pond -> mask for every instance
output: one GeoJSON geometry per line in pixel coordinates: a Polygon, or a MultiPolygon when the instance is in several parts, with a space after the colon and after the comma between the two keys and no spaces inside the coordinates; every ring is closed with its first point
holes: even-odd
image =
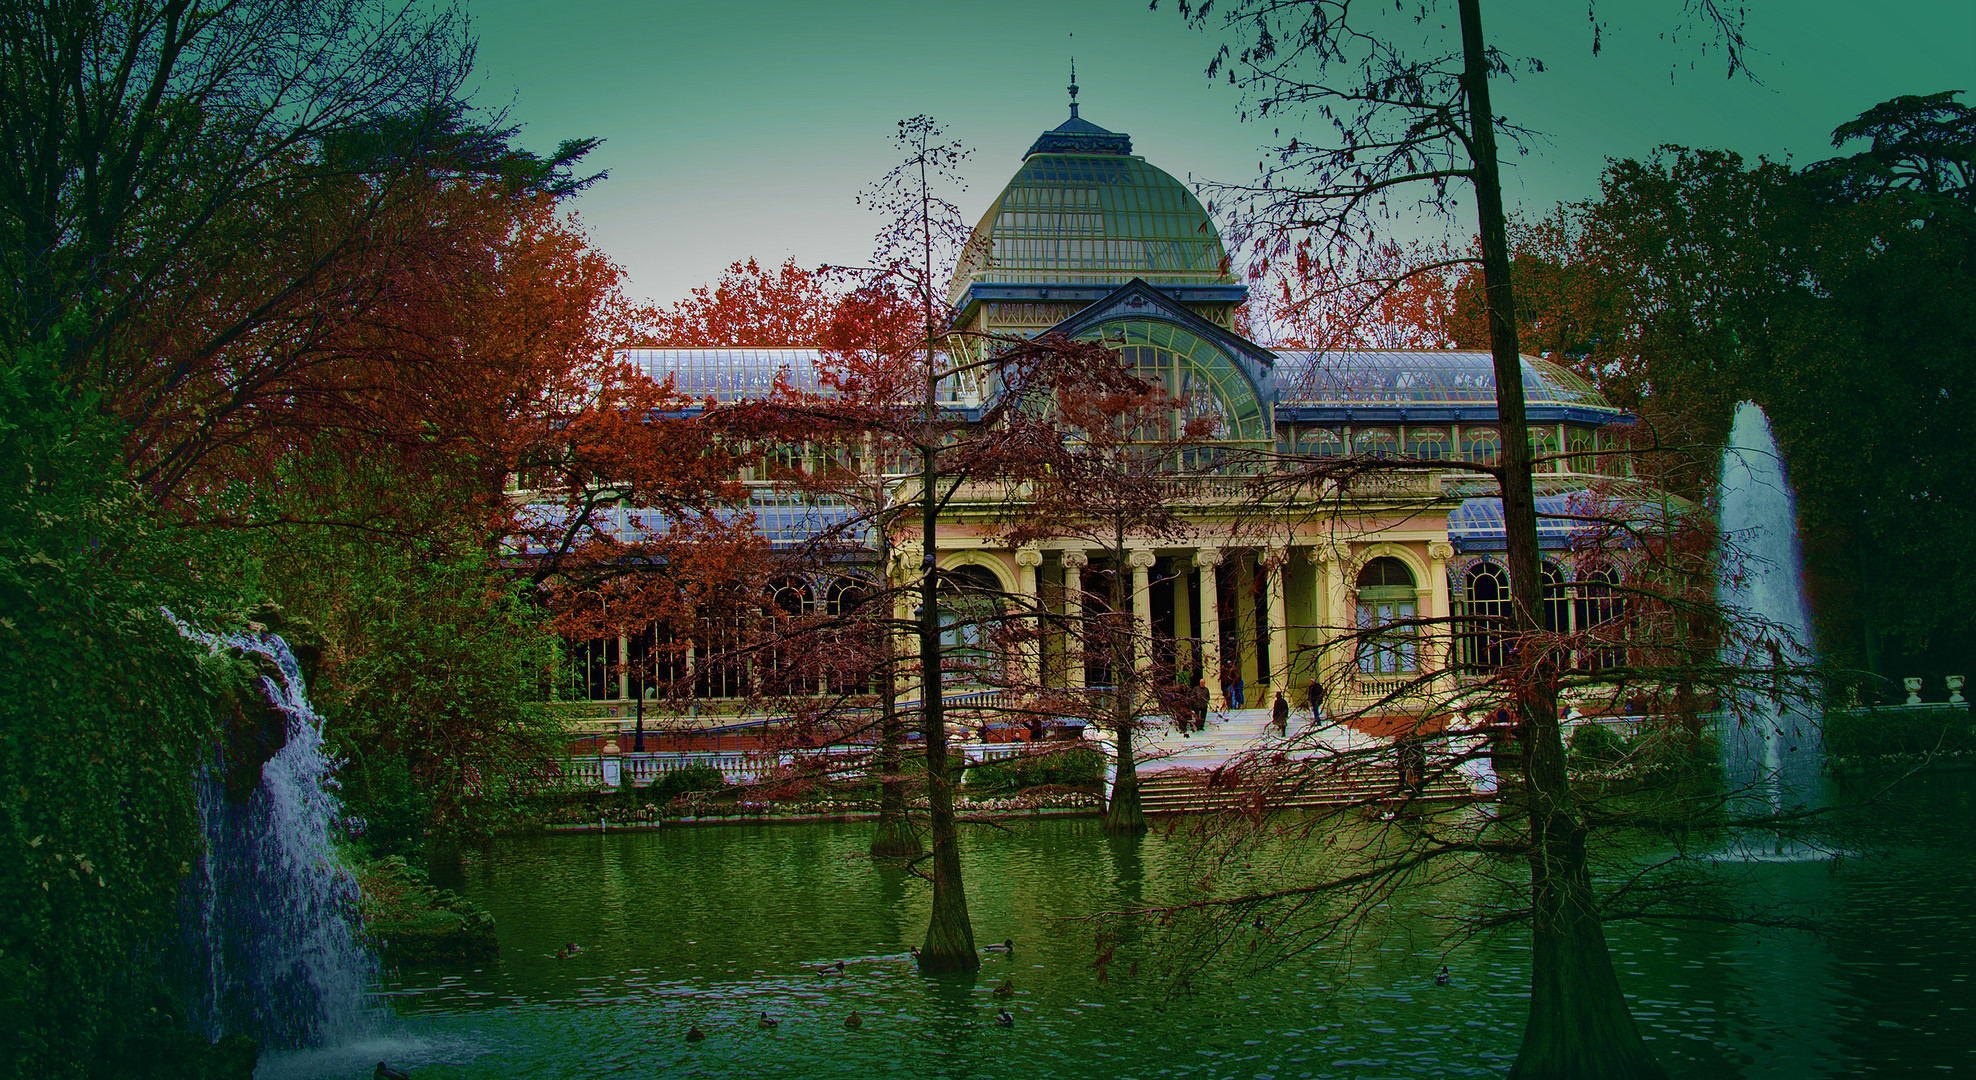
{"type": "MultiPolygon", "coordinates": [[[[1515,933],[1445,946],[1433,921],[1474,898],[1435,890],[1350,948],[1326,948],[1256,973],[1229,959],[1195,970],[1184,993],[1161,970],[1177,960],[1176,944],[1151,925],[1110,928],[1079,918],[1140,897],[1153,901],[1187,894],[1189,845],[1184,834],[1108,839],[1092,819],[1035,819],[965,833],[969,900],[979,942],[1015,940],[1013,955],[989,954],[978,977],[921,977],[905,954],[924,934],[928,886],[864,856],[869,825],[691,827],[508,839],[470,854],[455,885],[497,916],[503,953],[492,965],[397,970],[388,977],[378,1036],[357,1045],[265,1057],[259,1077],[363,1077],[381,1057],[419,1077],[786,1076],[1051,1078],[1114,1077],[1501,1077],[1514,1056],[1524,1009],[1528,945],[1515,933]],[[1439,987],[1432,975],[1445,962],[1454,979],[1439,987]],[[1004,1004],[1016,1018],[1011,1028],[994,1021],[1004,1004]],[[572,959],[554,957],[568,941],[582,946],[572,959]],[[684,1034],[697,1024],[707,1039],[690,1045],[684,1034]],[[842,959],[844,974],[816,972],[842,959]]],[[[1976,773],[1923,777],[1872,819],[1901,825],[1841,861],[1735,866],[1749,888],[1792,903],[1824,923],[1822,935],[1732,927],[1612,926],[1611,945],[1636,1017],[1674,1077],[1908,1075],[1976,1070],[1976,773]]]]}

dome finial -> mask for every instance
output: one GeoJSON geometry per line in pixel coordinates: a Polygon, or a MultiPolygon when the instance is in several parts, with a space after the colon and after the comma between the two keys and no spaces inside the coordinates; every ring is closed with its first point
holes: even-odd
{"type": "MultiPolygon", "coordinates": [[[[1070,114],[1074,118],[1078,116],[1078,105],[1076,100],[1079,88],[1076,79],[1074,54],[1070,58],[1070,83],[1068,88],[1070,99],[1070,114]]],[[[1074,39],[1074,31],[1069,36],[1074,39]]]]}

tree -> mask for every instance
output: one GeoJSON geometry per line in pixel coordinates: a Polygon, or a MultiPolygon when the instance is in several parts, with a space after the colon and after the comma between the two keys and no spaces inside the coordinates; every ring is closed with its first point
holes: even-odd
{"type": "Polygon", "coordinates": [[[836,301],[825,275],[798,267],[792,257],[771,272],[752,259],[732,262],[715,285],[694,288],[689,297],[656,311],[651,337],[659,345],[674,347],[779,347],[808,346],[825,340],[835,315],[836,301]]]}
{"type": "MultiPolygon", "coordinates": [[[[1451,20],[1444,4],[1425,2],[1391,16],[1342,3],[1195,5],[1182,2],[1181,15],[1199,26],[1215,18],[1241,45],[1223,45],[1207,71],[1245,88],[1256,117],[1316,110],[1333,130],[1318,142],[1295,136],[1277,148],[1259,184],[1235,190],[1257,222],[1257,272],[1288,256],[1333,261],[1358,249],[1362,227],[1376,219],[1395,195],[1417,190],[1426,209],[1446,210],[1452,184],[1465,184],[1475,201],[1480,267],[1505,452],[1490,472],[1497,479],[1506,526],[1511,583],[1510,630],[1519,657],[1508,696],[1517,717],[1523,782],[1511,790],[1527,836],[1533,946],[1530,1010],[1513,1077],[1663,1075],[1637,1033],[1612,968],[1592,891],[1582,820],[1569,785],[1557,712],[1558,658],[1543,634],[1544,597],[1536,503],[1497,143],[1499,130],[1514,138],[1522,131],[1497,117],[1490,102],[1490,78],[1538,63],[1513,60],[1487,44],[1478,0],[1459,0],[1451,20]],[[1411,51],[1399,42],[1418,39],[1421,48],[1411,51]]],[[[1722,46],[1732,75],[1742,64],[1741,27],[1709,6],[1700,15],[1722,46]]]]}

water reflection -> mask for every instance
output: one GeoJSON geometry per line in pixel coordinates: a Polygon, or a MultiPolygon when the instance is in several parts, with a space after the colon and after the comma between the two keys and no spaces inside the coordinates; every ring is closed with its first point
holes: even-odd
{"type": "MultiPolygon", "coordinates": [[[[1194,868],[1184,836],[1106,837],[1093,822],[1052,820],[966,834],[970,903],[980,941],[1016,940],[1014,956],[989,956],[978,978],[922,978],[905,955],[924,930],[928,888],[919,878],[866,857],[867,830],[857,826],[711,828],[509,840],[465,855],[462,884],[500,920],[502,959],[481,968],[401,971],[390,988],[401,1019],[390,1056],[427,1080],[446,1077],[585,1076],[661,1070],[699,1076],[1210,1077],[1500,1077],[1514,1053],[1525,1009],[1526,943],[1514,936],[1447,946],[1431,913],[1464,910],[1478,895],[1442,886],[1347,948],[1327,944],[1250,977],[1239,962],[1192,970],[1154,921],[1089,922],[1089,912],[1186,896],[1194,868]],[[1193,992],[1176,996],[1163,970],[1187,975],[1193,992]],[[992,1022],[1004,1002],[1018,1019],[1013,1029],[992,1022]],[[573,960],[553,959],[565,941],[585,946],[573,960]],[[682,1036],[697,1023],[710,1038],[690,1047],[682,1036]],[[1448,962],[1453,985],[1434,986],[1433,971],[1448,962]],[[763,1009],[783,1021],[771,1031],[755,1025],[763,1009]],[[859,1031],[843,1026],[852,1010],[865,1019],[859,1031]],[[843,975],[814,971],[842,959],[843,975]]],[[[1970,955],[1976,952],[1976,871],[1967,830],[1971,777],[1933,777],[1903,814],[1963,812],[1958,824],[1844,864],[1734,865],[1752,888],[1807,906],[1831,926],[1830,938],[1736,928],[1614,926],[1610,935],[1622,980],[1661,1059],[1676,1077],[1840,1077],[1872,1065],[1896,1074],[1976,1068],[1970,955]]],[[[347,1051],[269,1060],[263,1076],[352,1076],[347,1051]]],[[[1237,961],[1281,942],[1243,926],[1237,961]]]]}

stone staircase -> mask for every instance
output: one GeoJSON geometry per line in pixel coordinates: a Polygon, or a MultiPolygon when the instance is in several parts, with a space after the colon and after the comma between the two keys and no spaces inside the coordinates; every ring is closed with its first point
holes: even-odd
{"type": "Polygon", "coordinates": [[[1408,802],[1442,804],[1475,800],[1478,796],[1468,779],[1450,765],[1428,760],[1420,784],[1411,788],[1401,778],[1398,758],[1387,742],[1341,726],[1313,731],[1309,714],[1293,715],[1287,738],[1273,732],[1266,708],[1214,713],[1205,731],[1182,734],[1169,727],[1141,732],[1137,755],[1143,809],[1149,814],[1244,812],[1365,806],[1388,809],[1408,802]]]}

